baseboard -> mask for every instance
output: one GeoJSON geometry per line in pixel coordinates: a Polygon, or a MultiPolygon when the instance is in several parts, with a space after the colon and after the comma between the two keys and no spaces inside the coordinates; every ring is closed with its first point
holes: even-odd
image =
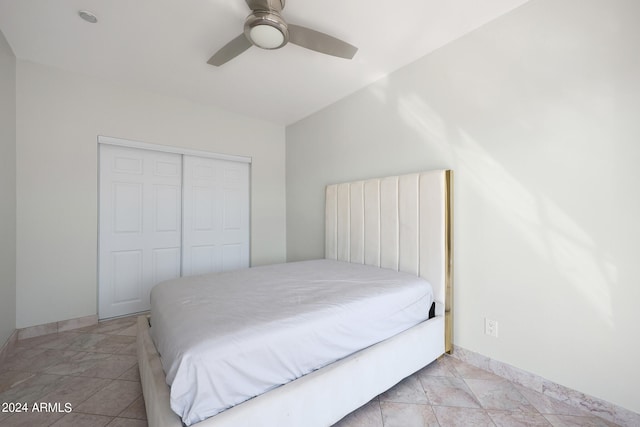
{"type": "Polygon", "coordinates": [[[523,370],[463,348],[454,345],[452,356],[464,362],[493,373],[510,381],[521,385],[579,409],[584,410],[596,416],[623,426],[640,426],[640,414],[634,412],[598,398],[593,397],[553,382],[523,370]]]}
{"type": "Polygon", "coordinates": [[[17,340],[27,339],[49,334],[63,332],[94,325],[98,323],[98,315],[91,315],[82,317],[55,322],[18,329],[17,332],[17,340]]]}
{"type": "Polygon", "coordinates": [[[18,334],[17,330],[14,330],[14,331],[9,337],[5,343],[4,343],[0,349],[0,363],[2,363],[7,355],[12,351],[18,339],[18,334]]]}

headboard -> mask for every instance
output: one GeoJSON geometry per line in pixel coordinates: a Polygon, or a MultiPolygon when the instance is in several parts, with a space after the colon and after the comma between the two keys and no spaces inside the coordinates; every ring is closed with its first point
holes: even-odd
{"type": "Polygon", "coordinates": [[[325,258],[389,268],[418,275],[431,283],[436,303],[436,316],[445,316],[445,351],[452,352],[452,185],[453,172],[449,170],[435,170],[426,172],[329,185],[326,189],[325,212],[325,258]]]}

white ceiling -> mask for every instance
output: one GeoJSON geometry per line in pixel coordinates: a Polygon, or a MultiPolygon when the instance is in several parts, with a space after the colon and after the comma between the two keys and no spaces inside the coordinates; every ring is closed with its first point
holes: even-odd
{"type": "Polygon", "coordinates": [[[220,68],[205,64],[212,54],[241,32],[249,9],[243,0],[0,0],[0,28],[18,58],[103,78],[167,95],[219,106],[227,110],[285,125],[293,123],[515,8],[529,0],[399,0],[395,1],[337,0],[288,0],[282,15],[289,22],[327,33],[359,47],[359,51],[352,61],[327,56],[290,44],[279,50],[267,51],[254,47],[220,68]],[[98,24],[89,24],[78,17],[77,12],[83,9],[92,11],[99,19],[98,24]]]}

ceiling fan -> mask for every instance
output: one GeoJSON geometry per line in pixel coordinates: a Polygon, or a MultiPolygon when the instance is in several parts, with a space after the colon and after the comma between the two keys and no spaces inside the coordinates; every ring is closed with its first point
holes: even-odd
{"type": "Polygon", "coordinates": [[[281,12],[285,5],[285,0],[245,0],[252,12],[245,20],[244,32],[225,45],[209,59],[208,64],[216,66],[220,66],[239,55],[253,45],[265,49],[278,49],[284,46],[289,42],[305,48],[329,55],[347,59],[352,59],[358,49],[343,41],[323,33],[304,27],[287,23],[281,16],[281,12]]]}

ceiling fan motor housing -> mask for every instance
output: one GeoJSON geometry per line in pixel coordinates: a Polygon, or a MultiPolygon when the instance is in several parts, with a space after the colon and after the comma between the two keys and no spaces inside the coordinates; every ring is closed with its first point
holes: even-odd
{"type": "Polygon", "coordinates": [[[268,10],[280,12],[285,6],[285,0],[246,0],[247,5],[252,11],[256,11],[260,10],[265,11],[270,11],[268,10]]]}

